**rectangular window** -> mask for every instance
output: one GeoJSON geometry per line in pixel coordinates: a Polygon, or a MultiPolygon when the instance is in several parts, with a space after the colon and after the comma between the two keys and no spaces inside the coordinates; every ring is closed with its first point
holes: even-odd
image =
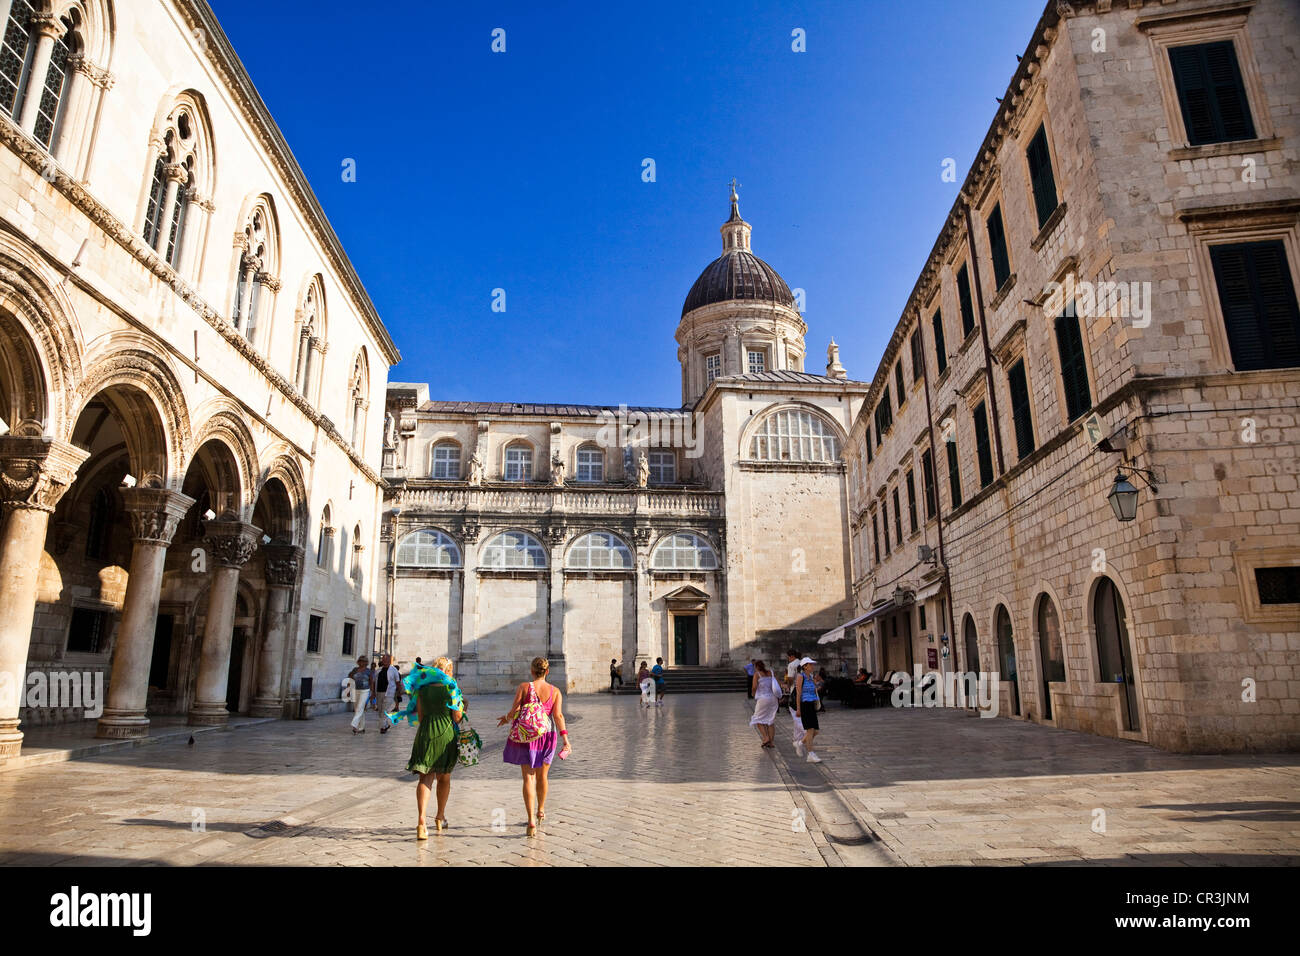
{"type": "Polygon", "coordinates": [[[1235,369],[1239,371],[1259,369],[1300,367],[1300,314],[1283,241],[1271,241],[1212,246],[1210,252],[1221,309],[1235,369]]]}
{"type": "Polygon", "coordinates": [[[350,657],[354,654],[355,631],[355,624],[348,622],[343,625],[342,652],[342,657],[350,657]]]}
{"type": "Polygon", "coordinates": [[[985,403],[981,401],[974,410],[973,417],[980,485],[982,489],[993,481],[993,469],[988,422],[985,403]]]}
{"type": "Polygon", "coordinates": [[[1230,39],[1215,42],[1176,47],[1169,49],[1170,62],[1189,145],[1196,145],[1253,139],[1256,135],[1234,45],[1230,39]]]}
{"type": "Polygon", "coordinates": [[[1258,567],[1254,570],[1261,605],[1300,604],[1300,566],[1285,566],[1281,567],[1258,567]]]}
{"type": "Polygon", "coordinates": [[[887,557],[890,553],[890,540],[888,514],[888,510],[887,505],[882,498],[880,512],[883,531],[884,553],[887,557]]]}
{"type": "Polygon", "coordinates": [[[947,458],[951,505],[954,511],[962,505],[962,494],[960,480],[959,461],[955,441],[947,441],[947,458]]]}
{"type": "Polygon", "coordinates": [[[1059,204],[1044,123],[1040,125],[1026,151],[1033,196],[1038,218],[1038,226],[1041,231],[1059,204]]]}
{"type": "Polygon", "coordinates": [[[600,482],[604,480],[603,468],[604,464],[604,457],[603,452],[597,449],[580,449],[577,453],[577,480],[581,482],[600,482]]]}
{"type": "Polygon", "coordinates": [[[1065,313],[1054,321],[1067,408],[1067,421],[1074,421],[1092,406],[1087,374],[1086,360],[1079,322],[1072,303],[1065,313]]]}
{"type": "Polygon", "coordinates": [[[307,653],[320,653],[322,618],[316,614],[309,617],[309,624],[307,642],[307,653]]]}
{"type": "Polygon", "coordinates": [[[866,440],[865,445],[867,457],[867,461],[869,464],[873,461],[872,440],[871,423],[868,421],[866,428],[866,440]]]}
{"type": "Polygon", "coordinates": [[[898,405],[901,410],[906,401],[906,391],[904,379],[904,372],[901,358],[895,366],[895,385],[898,396],[898,405]]]}
{"type": "Polygon", "coordinates": [[[924,374],[923,345],[919,326],[913,333],[911,337],[911,350],[913,369],[913,383],[920,381],[924,374]]]}
{"type": "Polygon", "coordinates": [[[923,488],[925,503],[925,511],[927,520],[933,518],[936,513],[937,505],[934,468],[930,449],[926,449],[922,454],[923,488]]]}
{"type": "Polygon", "coordinates": [[[676,461],[675,454],[670,451],[653,451],[648,454],[649,476],[650,483],[658,485],[676,484],[676,461]]]}
{"type": "Polygon", "coordinates": [[[722,367],[721,356],[718,354],[712,354],[705,357],[706,367],[706,384],[711,383],[720,376],[722,367]]]}
{"type": "Polygon", "coordinates": [[[873,510],[872,515],[873,545],[874,549],[875,562],[878,566],[881,560],[881,555],[880,540],[878,530],[877,514],[873,510]]]}
{"type": "Polygon", "coordinates": [[[956,280],[963,335],[963,340],[974,330],[975,321],[968,267],[964,262],[957,274],[956,280]]]}
{"type": "Polygon", "coordinates": [[[878,447],[883,440],[883,435],[892,426],[892,409],[888,383],[882,391],[882,398],[876,409],[874,416],[876,428],[876,443],[878,447]]]}
{"type": "Polygon", "coordinates": [[[932,319],[932,329],[934,337],[938,373],[942,376],[947,366],[947,357],[943,329],[943,322],[941,312],[937,310],[932,319]]]}
{"type": "Polygon", "coordinates": [[[892,493],[893,506],[895,521],[895,538],[897,546],[901,546],[903,542],[903,524],[901,514],[899,489],[896,485],[892,493]]]}
{"type": "Polygon", "coordinates": [[[513,447],[506,450],[505,480],[523,482],[532,480],[532,449],[524,447],[513,447]]]}
{"type": "Polygon", "coordinates": [[[443,443],[436,446],[433,451],[433,458],[432,479],[458,480],[460,476],[460,447],[452,443],[443,443]]]}
{"type": "Polygon", "coordinates": [[[1008,373],[1008,383],[1019,458],[1023,459],[1034,450],[1034,442],[1029,393],[1027,385],[1027,378],[1023,358],[1012,366],[1008,373]]]}
{"type": "Polygon", "coordinates": [[[913,470],[908,470],[905,477],[907,492],[909,526],[912,533],[918,532],[918,514],[916,505],[914,475],[913,470]]]}
{"type": "Polygon", "coordinates": [[[748,369],[749,373],[761,373],[765,371],[766,363],[766,352],[758,350],[748,350],[748,369]]]}
{"type": "Polygon", "coordinates": [[[987,229],[996,288],[1000,290],[1010,276],[1010,267],[1003,219],[999,203],[994,206],[987,220],[987,229]]]}
{"type": "Polygon", "coordinates": [[[112,615],[107,611],[78,607],[73,607],[66,648],[68,652],[97,654],[107,650],[112,615]]]}
{"type": "Polygon", "coordinates": [[[926,621],[926,613],[924,604],[918,604],[919,620],[919,625],[921,630],[923,631],[927,628],[926,621]]]}

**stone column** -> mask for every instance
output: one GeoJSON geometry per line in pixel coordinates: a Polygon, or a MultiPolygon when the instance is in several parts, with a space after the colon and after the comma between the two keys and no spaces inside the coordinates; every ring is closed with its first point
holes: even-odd
{"type": "Polygon", "coordinates": [[[251,715],[263,717],[279,717],[284,709],[281,693],[291,616],[289,612],[291,592],[296,585],[304,553],[304,548],[290,545],[265,545],[262,549],[265,558],[266,578],[269,589],[265,634],[258,661],[256,694],[251,706],[251,715]]]}
{"type": "Polygon", "coordinates": [[[194,501],[190,497],[165,489],[135,488],[122,491],[126,511],[132,520],[134,540],[129,579],[115,645],[106,705],[98,723],[96,736],[103,738],[129,738],[147,736],[149,724],[146,710],[149,674],[151,667],[161,586],[167,550],[178,525],[194,501]]]}
{"type": "Polygon", "coordinates": [[[256,549],[261,530],[236,519],[208,522],[206,542],[209,560],[216,566],[211,570],[211,580],[195,699],[189,714],[189,723],[200,725],[226,724],[229,716],[226,707],[228,675],[239,574],[256,549]]]}
{"type": "Polygon", "coordinates": [[[252,298],[254,279],[260,267],[260,263],[256,256],[246,254],[241,260],[242,272],[242,284],[239,288],[236,310],[236,329],[244,332],[247,338],[252,331],[251,318],[249,311],[252,298]]]}
{"type": "Polygon", "coordinates": [[[89,453],[68,443],[42,437],[0,437],[0,493],[3,497],[4,526],[0,536],[0,758],[19,755],[23,735],[17,728],[25,687],[26,668],[34,617],[39,570],[50,515],[76,476],[77,470],[89,453]]]}
{"type": "Polygon", "coordinates": [[[65,29],[58,16],[48,13],[35,13],[31,19],[31,26],[37,34],[37,40],[29,72],[28,84],[25,91],[20,126],[30,136],[34,136],[41,99],[46,87],[47,75],[56,39],[64,35],[65,29]]]}
{"type": "Polygon", "coordinates": [[[448,654],[458,666],[465,659],[476,658],[478,567],[480,546],[480,526],[477,520],[467,519],[462,525],[462,572],[461,617],[459,631],[454,638],[449,633],[448,654]]]}
{"type": "MultiPolygon", "coordinates": [[[[165,164],[164,173],[167,182],[161,224],[157,240],[156,251],[164,261],[170,263],[168,252],[172,227],[176,218],[176,199],[180,188],[188,179],[188,172],[182,164],[165,164]]],[[[177,236],[178,242],[183,237],[177,236]]]]}

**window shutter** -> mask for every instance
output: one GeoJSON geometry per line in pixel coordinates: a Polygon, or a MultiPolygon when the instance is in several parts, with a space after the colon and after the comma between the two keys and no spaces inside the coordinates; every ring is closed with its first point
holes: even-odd
{"type": "Polygon", "coordinates": [[[943,330],[943,324],[941,311],[936,311],[932,319],[932,326],[934,335],[938,373],[942,375],[947,366],[947,358],[943,330]]]}
{"type": "Polygon", "coordinates": [[[957,285],[963,332],[963,338],[972,332],[975,323],[968,269],[964,263],[957,274],[957,285]]]}
{"type": "Polygon", "coordinates": [[[1004,224],[999,204],[995,205],[987,221],[987,231],[989,240],[996,287],[1000,289],[1010,276],[1010,268],[1006,244],[1004,224]]]}
{"type": "Polygon", "coordinates": [[[1206,71],[1213,94],[1213,101],[1218,115],[1219,131],[1224,140],[1252,139],[1256,136],[1234,46],[1231,40],[1204,45],[1206,71]]]}
{"type": "Polygon", "coordinates": [[[1040,125],[1027,150],[1028,163],[1038,220],[1039,230],[1043,228],[1058,205],[1055,183],[1045,129],[1045,125],[1040,125]]]}
{"type": "Polygon", "coordinates": [[[1175,47],[1169,50],[1170,61],[1189,144],[1196,145],[1254,138],[1255,132],[1233,42],[1225,40],[1212,43],[1175,47]]]}
{"type": "Polygon", "coordinates": [[[973,415],[980,484],[982,489],[993,481],[993,469],[989,439],[989,434],[986,407],[982,401],[976,407],[973,415]]]}
{"type": "Polygon", "coordinates": [[[1012,408],[1017,444],[1018,455],[1021,460],[1034,450],[1034,443],[1030,405],[1024,361],[1020,360],[1008,371],[1008,384],[1011,397],[1012,408]]]}
{"type": "Polygon", "coordinates": [[[1210,251],[1221,308],[1235,368],[1239,371],[1300,366],[1300,315],[1283,243],[1279,241],[1213,246],[1210,251]]]}
{"type": "Polygon", "coordinates": [[[902,362],[901,358],[895,366],[895,383],[898,396],[898,403],[900,410],[906,401],[906,392],[902,362]]]}
{"type": "Polygon", "coordinates": [[[1063,384],[1066,396],[1067,410],[1067,420],[1072,421],[1087,411],[1091,404],[1082,339],[1077,316],[1068,313],[1055,319],[1056,332],[1063,384]]]}
{"type": "Polygon", "coordinates": [[[955,441],[946,442],[947,451],[948,471],[950,487],[950,497],[953,510],[959,508],[962,502],[962,495],[960,481],[959,463],[955,441]]]}

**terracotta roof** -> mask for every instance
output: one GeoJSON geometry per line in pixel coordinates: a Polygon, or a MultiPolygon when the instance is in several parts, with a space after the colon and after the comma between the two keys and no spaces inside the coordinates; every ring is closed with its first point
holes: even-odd
{"type": "MultiPolygon", "coordinates": [[[[455,401],[440,401],[430,400],[418,407],[421,412],[434,412],[448,414],[478,414],[491,416],[524,415],[559,417],[599,417],[604,413],[618,414],[620,406],[493,402],[455,401]]],[[[629,412],[641,412],[647,414],[681,414],[684,409],[640,406],[622,406],[629,412]]]]}

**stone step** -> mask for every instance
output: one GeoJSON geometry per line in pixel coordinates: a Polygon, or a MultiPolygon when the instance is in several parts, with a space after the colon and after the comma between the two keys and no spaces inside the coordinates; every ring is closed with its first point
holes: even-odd
{"type": "MultiPolygon", "coordinates": [[[[748,676],[741,669],[697,667],[684,667],[682,668],[670,668],[665,671],[665,679],[668,693],[726,693],[745,692],[748,685],[748,676]]],[[[639,695],[640,691],[634,680],[625,678],[624,685],[615,689],[614,694],[639,695]]]]}

